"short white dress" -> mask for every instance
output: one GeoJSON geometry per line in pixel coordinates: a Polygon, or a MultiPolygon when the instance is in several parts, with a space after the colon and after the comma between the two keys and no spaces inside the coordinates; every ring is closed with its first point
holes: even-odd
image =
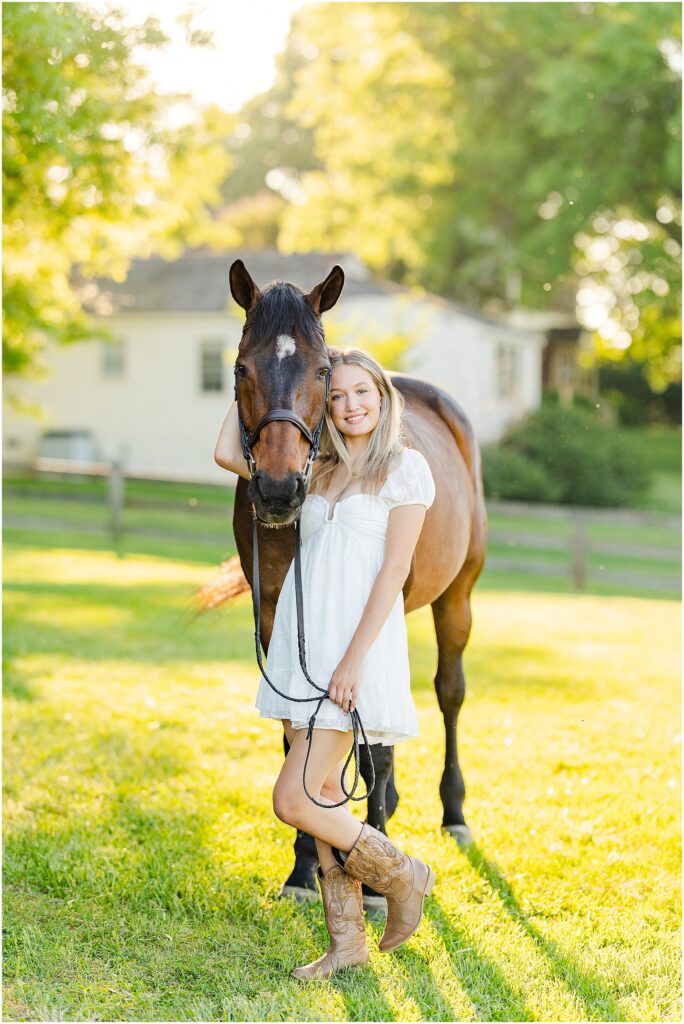
{"type": "MultiPolygon", "coordinates": [[[[301,511],[301,558],[307,674],[326,691],[333,673],[344,655],[360,621],[377,574],[382,566],[390,510],[400,505],[422,504],[429,508],[435,499],[435,484],[426,458],[416,449],[404,448],[398,464],[377,494],[353,493],[339,499],[331,511],[324,496],[308,494],[301,511]]],[[[410,672],[403,595],[401,591],[364,660],[362,680],[357,706],[369,743],[389,745],[418,735],[417,717],[410,689],[410,672]]],[[[265,672],[280,691],[294,697],[320,696],[305,678],[299,662],[293,561],[289,568],[278,598],[265,672]]],[[[294,728],[306,728],[317,702],[295,703],[276,694],[261,676],[255,707],[263,718],[290,719],[294,728]]],[[[350,731],[351,716],[330,700],[324,700],[316,719],[315,727],[350,731]]]]}

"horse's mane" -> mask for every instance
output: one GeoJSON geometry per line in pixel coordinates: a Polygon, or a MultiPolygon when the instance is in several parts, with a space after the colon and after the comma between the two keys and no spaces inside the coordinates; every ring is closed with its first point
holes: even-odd
{"type": "Polygon", "coordinates": [[[320,331],[320,323],[312,308],[304,299],[304,292],[296,286],[285,282],[277,281],[267,286],[245,322],[244,330],[251,329],[256,337],[265,342],[272,342],[277,335],[283,333],[300,336],[310,341],[314,341],[316,331],[320,331]]]}

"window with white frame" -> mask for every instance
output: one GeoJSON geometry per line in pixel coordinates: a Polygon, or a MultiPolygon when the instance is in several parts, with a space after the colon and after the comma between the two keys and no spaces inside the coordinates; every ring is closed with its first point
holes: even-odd
{"type": "Polygon", "coordinates": [[[222,393],[225,388],[225,370],[226,366],[224,357],[225,345],[223,339],[213,338],[201,339],[200,352],[200,370],[201,392],[206,393],[222,393]]]}
{"type": "Polygon", "coordinates": [[[123,377],[125,370],[125,348],[124,339],[120,337],[115,337],[109,340],[103,340],[101,344],[102,356],[102,360],[101,364],[103,376],[109,378],[123,377]]]}
{"type": "Polygon", "coordinates": [[[516,347],[508,343],[498,343],[496,359],[497,391],[498,398],[515,398],[518,392],[519,378],[519,354],[516,347]]]}

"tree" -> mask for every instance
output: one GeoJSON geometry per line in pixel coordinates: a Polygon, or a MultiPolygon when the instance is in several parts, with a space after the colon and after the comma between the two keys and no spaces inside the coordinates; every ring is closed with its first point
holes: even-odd
{"type": "Polygon", "coordinates": [[[183,243],[199,241],[210,219],[209,205],[220,200],[218,187],[229,171],[229,159],[221,140],[233,126],[230,117],[211,109],[190,123],[174,128],[167,114],[178,98],[157,96],[137,55],[141,47],[162,47],[166,39],[152,19],[137,27],[127,26],[122,14],[75,3],[11,3],[3,8],[3,158],[5,260],[3,366],[10,375],[40,372],[40,352],[47,337],[66,342],[95,335],[95,326],[84,314],[72,284],[75,267],[83,277],[100,274],[123,279],[130,258],[157,252],[173,256],[183,243]]]}
{"type": "Polygon", "coordinates": [[[680,5],[671,3],[373,4],[308,5],[296,14],[292,38],[317,56],[295,69],[285,114],[312,134],[314,155],[322,166],[299,175],[299,198],[281,213],[279,243],[284,250],[308,248],[353,249],[378,272],[495,311],[516,303],[535,309],[573,307],[605,349],[620,357],[630,348],[639,359],[647,356],[653,384],[659,386],[678,375],[682,349],[679,329],[681,245],[680,5]]]}
{"type": "Polygon", "coordinates": [[[227,141],[232,167],[221,189],[225,204],[219,219],[237,234],[236,243],[252,248],[266,247],[276,248],[281,216],[286,205],[300,201],[301,191],[298,182],[304,172],[322,168],[322,162],[313,154],[313,140],[311,131],[287,113],[294,80],[300,69],[317,56],[317,51],[293,26],[286,49],[278,56],[276,77],[272,86],[263,94],[253,97],[243,105],[227,141]]]}

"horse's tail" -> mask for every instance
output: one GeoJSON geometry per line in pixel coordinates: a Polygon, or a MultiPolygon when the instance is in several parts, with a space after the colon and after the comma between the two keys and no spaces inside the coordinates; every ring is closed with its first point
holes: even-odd
{"type": "Polygon", "coordinates": [[[243,572],[238,554],[220,564],[218,573],[196,591],[193,595],[192,602],[194,606],[194,618],[217,607],[251,589],[248,581],[243,572]]]}

